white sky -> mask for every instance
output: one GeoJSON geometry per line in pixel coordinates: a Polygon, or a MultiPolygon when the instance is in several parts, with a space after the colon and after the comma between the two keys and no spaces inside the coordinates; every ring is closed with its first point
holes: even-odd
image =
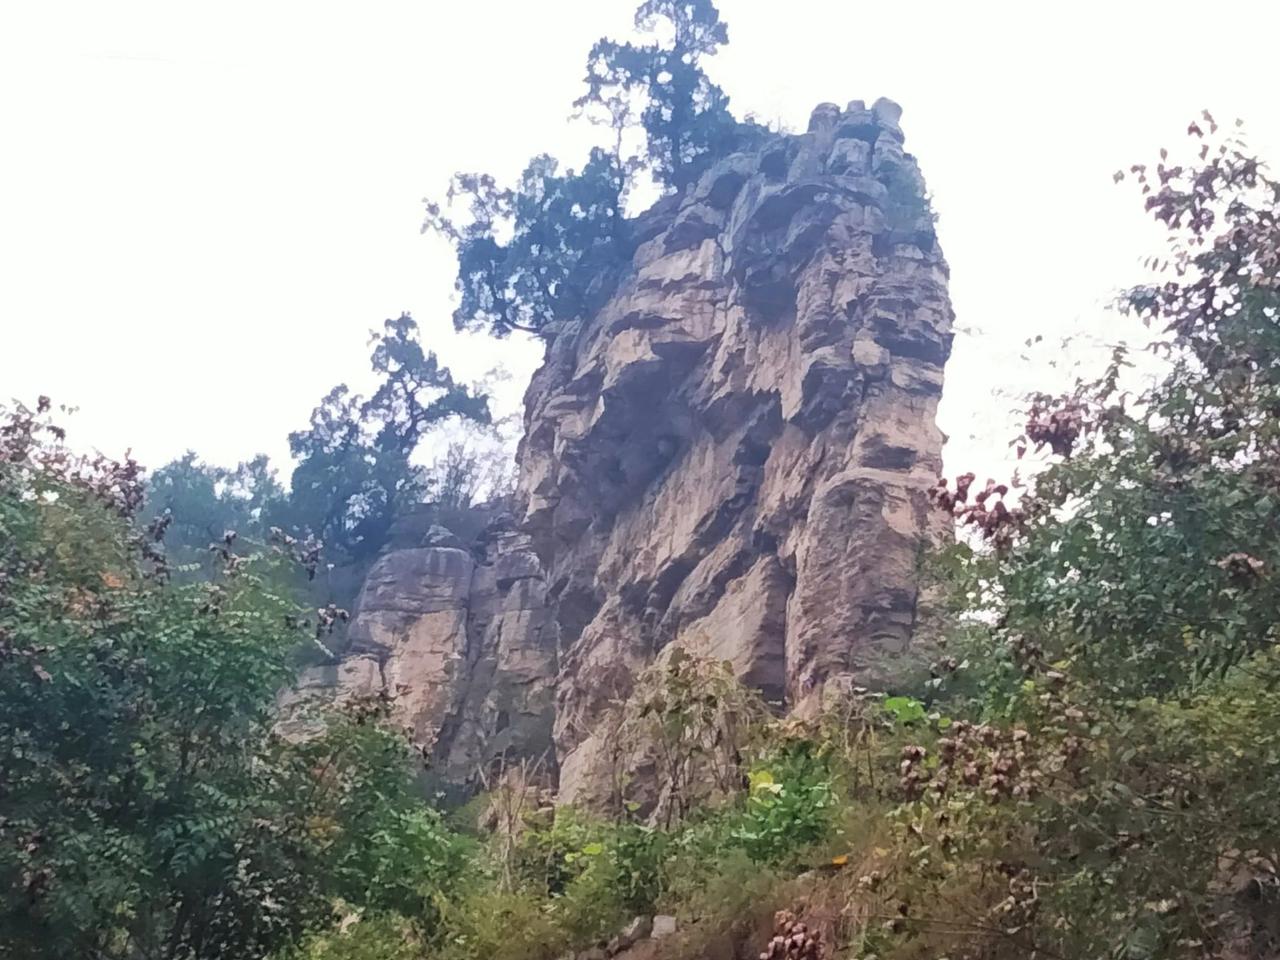
{"type": "MultiPolygon", "coordinates": [[[[0,15],[0,399],[41,394],[79,407],[72,440],[117,454],[128,446],[153,467],[191,446],[210,461],[230,463],[262,450],[282,459],[287,431],[303,426],[313,405],[334,383],[367,384],[367,330],[404,309],[415,314],[431,347],[467,379],[503,362],[514,376],[501,401],[513,409],[541,350],[530,344],[454,335],[450,323],[453,261],[443,242],[419,235],[423,195],[440,194],[457,168],[514,174],[533,153],[549,151],[576,165],[594,131],[567,119],[593,39],[627,32],[636,0],[472,0],[468,3],[131,0],[4,0],[0,15]]],[[[1036,3],[721,0],[732,44],[709,65],[738,110],[802,129],[816,103],[890,96],[903,104],[907,147],[918,156],[934,197],[960,327],[943,405],[952,469],[1003,458],[1009,398],[1046,381],[1046,364],[1088,354],[1056,339],[1085,328],[1107,338],[1124,328],[1103,306],[1158,241],[1129,186],[1113,187],[1111,173],[1180,143],[1187,121],[1205,105],[1226,121],[1240,115],[1262,156],[1280,156],[1274,42],[1280,35],[1280,5],[1272,0],[1036,3]],[[1023,362],[1021,342],[1037,333],[1053,344],[1023,362]]]]}

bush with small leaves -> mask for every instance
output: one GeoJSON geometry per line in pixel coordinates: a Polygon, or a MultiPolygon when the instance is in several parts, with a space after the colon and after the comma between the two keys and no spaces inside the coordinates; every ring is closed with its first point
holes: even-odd
{"type": "Polygon", "coordinates": [[[211,579],[191,583],[171,579],[155,540],[165,524],[134,525],[144,489],[137,464],[74,455],[45,402],[0,413],[0,767],[0,955],[115,960],[260,956],[331,920],[337,897],[359,909],[397,909],[430,923],[429,906],[454,871],[454,842],[413,792],[408,744],[370,718],[333,718],[326,733],[304,744],[289,743],[274,733],[276,695],[291,679],[290,654],[302,642],[301,613],[279,585],[293,561],[283,552],[239,553],[240,540],[230,531],[217,540],[211,579]]]}

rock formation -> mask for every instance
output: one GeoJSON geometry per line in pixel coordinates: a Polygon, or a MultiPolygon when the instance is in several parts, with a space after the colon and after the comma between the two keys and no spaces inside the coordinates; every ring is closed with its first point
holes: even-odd
{"type": "Polygon", "coordinates": [[[731,662],[740,676],[791,711],[811,711],[830,690],[884,683],[909,642],[918,614],[917,565],[924,544],[942,529],[930,516],[926,492],[939,473],[942,438],[934,419],[951,342],[947,273],[915,160],[904,152],[897,105],[881,99],[873,107],[820,105],[803,135],[777,135],[713,165],[694,186],[635,219],[632,260],[596,285],[597,310],[547,330],[546,358],[527,391],[515,526],[490,537],[476,555],[452,545],[397,550],[381,558],[366,581],[345,659],[320,681],[350,688],[402,690],[397,709],[448,772],[458,776],[500,754],[533,756],[554,742],[562,798],[589,800],[598,792],[603,743],[597,724],[613,701],[626,696],[636,675],[671,645],[731,662]]]}
{"type": "Polygon", "coordinates": [[[513,530],[508,519],[493,520],[470,549],[440,526],[427,530],[422,546],[393,549],[381,556],[370,569],[356,603],[356,614],[336,662],[306,668],[284,701],[300,733],[305,732],[305,713],[295,709],[306,701],[383,695],[391,696],[393,714],[410,732],[444,780],[457,783],[472,781],[477,771],[495,760],[545,760],[546,769],[555,769],[550,747],[557,644],[540,565],[526,537],[513,530]]]}
{"type": "Polygon", "coordinates": [[[873,683],[905,648],[917,616],[917,562],[931,526],[926,490],[940,472],[941,435],[934,421],[952,336],[946,272],[916,163],[903,149],[898,106],[885,101],[818,106],[804,135],[774,137],[756,150],[719,161],[691,190],[640,217],[634,261],[599,312],[554,329],[546,357],[526,396],[526,435],[519,454],[523,524],[545,566],[561,644],[554,725],[563,796],[589,795],[601,745],[592,728],[611,700],[625,696],[636,673],[669,644],[731,661],[741,676],[792,710],[810,710],[833,683],[873,683]]]}

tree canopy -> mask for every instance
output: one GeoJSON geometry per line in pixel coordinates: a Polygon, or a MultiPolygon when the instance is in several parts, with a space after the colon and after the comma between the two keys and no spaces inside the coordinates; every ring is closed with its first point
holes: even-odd
{"type": "Polygon", "coordinates": [[[338,898],[355,908],[392,907],[421,914],[453,866],[453,849],[435,814],[415,797],[408,743],[378,725],[375,712],[331,717],[326,733],[299,745],[275,734],[276,696],[292,677],[293,655],[310,630],[286,588],[292,564],[286,549],[240,553],[234,535],[221,536],[217,567],[209,579],[174,581],[160,546],[168,519],[137,523],[144,490],[137,463],[74,455],[43,399],[37,408],[0,411],[0,948],[1,956],[120,960],[234,957],[255,958],[292,942],[304,929],[328,923],[338,898]]]}
{"type": "Polygon", "coordinates": [[[385,544],[394,520],[410,507],[440,494],[455,508],[465,486],[474,497],[480,471],[495,475],[492,466],[454,441],[452,454],[427,465],[415,459],[427,435],[452,422],[486,430],[492,425],[487,395],[455,380],[450,370],[421,345],[418,325],[408,313],[385,321],[382,330],[371,338],[370,364],[379,381],[369,398],[352,393],[346,385],[335,386],[312,412],[308,428],[289,434],[290,449],[297,460],[287,491],[279,482],[266,457],[261,455],[230,469],[203,464],[192,451],[159,469],[148,479],[146,517],[169,516],[168,550],[174,563],[208,565],[211,545],[219,545],[225,531],[235,531],[243,542],[264,545],[273,526],[324,542],[328,557],[335,562],[361,562],[376,554],[385,544]]]}
{"type": "Polygon", "coordinates": [[[394,320],[386,320],[382,334],[374,336],[371,363],[381,382],[368,399],[351,393],[345,385],[336,385],[313,411],[308,428],[290,434],[290,449],[298,461],[291,478],[287,517],[294,528],[307,530],[347,556],[358,559],[372,556],[385,542],[394,518],[406,507],[420,501],[428,489],[425,471],[411,460],[427,431],[454,417],[485,425],[491,421],[487,397],[474,394],[467,386],[457,383],[433,352],[424,351],[419,341],[417,323],[406,313],[394,320]]]}
{"type": "Polygon", "coordinates": [[[425,228],[437,231],[454,243],[458,259],[457,289],[461,298],[453,316],[456,328],[485,330],[500,338],[514,331],[537,333],[554,320],[572,317],[582,307],[585,289],[591,278],[583,268],[593,252],[598,262],[607,262],[619,239],[624,178],[616,156],[597,148],[579,173],[569,168],[561,174],[559,162],[546,154],[532,159],[515,187],[503,188],[488,174],[456,174],[447,196],[449,206],[465,197],[468,221],[452,220],[438,203],[429,203],[425,228]]]}
{"type": "Polygon", "coordinates": [[[515,331],[540,334],[553,322],[580,316],[589,287],[627,252],[624,213],[625,199],[637,176],[647,172],[664,190],[679,191],[694,181],[711,159],[730,149],[744,128],[729,112],[727,95],[706,74],[702,61],[728,41],[728,30],[712,0],[646,0],[635,12],[636,29],[652,38],[645,42],[599,39],[588,55],[585,93],[573,104],[581,114],[611,130],[610,142],[592,149],[586,163],[577,171],[544,154],[531,159],[516,185],[505,188],[490,174],[456,174],[443,204],[429,200],[424,228],[446,237],[456,251],[459,303],[453,317],[456,328],[482,330],[501,338],[515,331]],[[639,133],[640,146],[633,144],[632,133],[639,133]]]}
{"type": "Polygon", "coordinates": [[[704,169],[706,159],[723,153],[734,141],[738,124],[728,109],[728,96],[708,76],[700,62],[729,41],[728,30],[713,0],[647,0],[635,11],[636,30],[656,37],[645,44],[603,38],[594,45],[587,59],[586,91],[574,105],[604,118],[612,126],[627,125],[637,113],[644,136],[644,150],[639,165],[650,170],[660,184],[675,191],[686,187],[704,169]]]}

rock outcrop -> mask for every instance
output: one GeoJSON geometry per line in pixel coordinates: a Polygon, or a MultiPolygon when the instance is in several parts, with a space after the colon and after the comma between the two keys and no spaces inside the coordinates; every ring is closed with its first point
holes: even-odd
{"type": "Polygon", "coordinates": [[[337,661],[304,669],[285,706],[305,725],[305,711],[296,709],[304,702],[341,700],[365,696],[388,696],[394,717],[407,728],[444,781],[468,783],[496,760],[544,760],[547,771],[555,770],[550,748],[557,643],[540,564],[526,538],[501,519],[491,522],[471,548],[440,526],[429,527],[422,538],[423,546],[394,549],[379,557],[367,574],[345,642],[337,661]]]}
{"type": "Polygon", "coordinates": [[[713,165],[697,184],[635,220],[632,259],[595,286],[597,310],[548,330],[546,359],[528,388],[515,523],[491,525],[473,549],[431,527],[412,546],[383,555],[366,578],[344,658],[302,680],[331,694],[384,691],[448,778],[465,780],[494,759],[553,755],[563,799],[590,801],[604,793],[606,737],[598,723],[614,701],[627,697],[636,676],[670,646],[731,662],[739,676],[791,711],[812,711],[833,691],[886,683],[901,662],[919,615],[917,566],[923,547],[947,525],[928,510],[927,491],[940,472],[941,435],[934,421],[951,341],[947,275],[919,171],[904,147],[897,106],[883,99],[872,107],[821,105],[802,136],[778,135],[713,165]]]}
{"type": "Polygon", "coordinates": [[[599,312],[549,330],[547,354],[526,395],[525,436],[519,453],[522,524],[547,572],[548,598],[561,634],[554,725],[562,798],[590,799],[600,784],[603,738],[594,728],[612,700],[625,697],[636,674],[670,644],[732,662],[740,676],[792,710],[810,711],[833,686],[882,682],[910,639],[918,613],[917,562],[932,531],[926,491],[939,473],[942,437],[934,421],[952,336],[947,274],[916,163],[904,150],[897,105],[883,99],[868,110],[861,102],[817,107],[805,135],[773,137],[755,150],[717,162],[694,187],[639,218],[634,258],[599,312]]]}

